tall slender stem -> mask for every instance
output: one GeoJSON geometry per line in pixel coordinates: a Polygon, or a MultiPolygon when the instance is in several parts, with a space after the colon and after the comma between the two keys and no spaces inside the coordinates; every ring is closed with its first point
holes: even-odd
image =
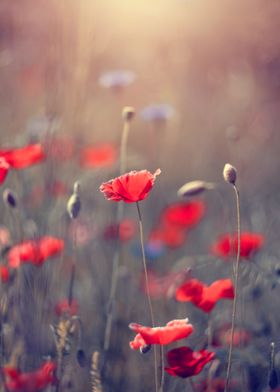
{"type": "Polygon", "coordinates": [[[160,355],[161,369],[161,373],[160,388],[160,392],[163,392],[164,380],[164,349],[163,345],[160,345],[160,355]]]}
{"type": "MultiPolygon", "coordinates": [[[[113,311],[117,286],[119,269],[121,244],[118,242],[114,253],[112,265],[112,277],[110,289],[110,293],[107,308],[108,306],[108,311],[105,329],[104,343],[103,346],[105,351],[109,350],[111,333],[113,318],[113,311]]],[[[126,119],[124,122],[122,133],[120,149],[120,174],[122,174],[126,171],[127,149],[127,145],[128,137],[130,129],[130,121],[126,119]]],[[[123,203],[118,203],[117,208],[117,213],[116,220],[118,227],[117,233],[119,239],[119,224],[123,217],[124,213],[124,207],[123,203]]]]}
{"type": "MultiPolygon", "coordinates": [[[[152,325],[153,328],[155,325],[154,315],[152,305],[149,287],[148,280],[147,266],[145,253],[144,244],[143,226],[139,202],[136,202],[139,220],[139,226],[140,236],[142,255],[143,263],[145,278],[145,282],[148,301],[152,325]]],[[[155,382],[156,392],[158,392],[158,377],[157,364],[157,360],[156,345],[153,345],[154,358],[155,372],[155,382]]]]}
{"type": "Polygon", "coordinates": [[[121,174],[125,173],[127,164],[127,145],[128,137],[130,129],[130,122],[129,120],[125,120],[124,123],[122,134],[120,150],[120,174],[121,174]]]}
{"type": "Polygon", "coordinates": [[[227,392],[229,387],[230,375],[231,371],[232,359],[233,346],[234,336],[235,325],[236,313],[238,298],[238,283],[239,273],[240,251],[240,237],[241,233],[240,206],[239,192],[236,186],[237,185],[233,185],[234,190],[236,199],[237,219],[237,252],[234,279],[235,295],[234,295],[232,315],[231,329],[230,348],[229,346],[228,363],[226,381],[224,392],[227,392]]]}
{"type": "Polygon", "coordinates": [[[77,243],[76,234],[77,236],[76,230],[77,230],[75,226],[74,225],[73,238],[73,248],[74,260],[72,263],[71,274],[69,286],[68,299],[69,308],[71,308],[72,303],[73,299],[74,285],[76,271],[76,267],[77,249],[77,243]]]}

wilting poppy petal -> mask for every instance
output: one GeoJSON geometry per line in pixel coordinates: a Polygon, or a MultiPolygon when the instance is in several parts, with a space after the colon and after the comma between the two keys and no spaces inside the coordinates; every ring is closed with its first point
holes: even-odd
{"type": "Polygon", "coordinates": [[[109,166],[116,162],[117,154],[115,145],[110,144],[105,144],[98,146],[86,147],[82,149],[80,156],[80,166],[88,168],[97,168],[109,166]]]}
{"type": "Polygon", "coordinates": [[[205,213],[205,204],[200,200],[195,201],[183,202],[175,203],[165,208],[162,214],[162,221],[165,223],[179,226],[185,228],[189,228],[195,225],[201,220],[205,213]]]}
{"type": "Polygon", "coordinates": [[[38,369],[34,371],[25,373],[15,368],[6,366],[8,367],[1,368],[5,379],[5,386],[9,392],[38,392],[42,391],[49,385],[53,384],[56,380],[54,373],[56,368],[56,364],[52,361],[47,361],[38,369]]]}
{"type": "MultiPolygon", "coordinates": [[[[217,256],[226,259],[237,255],[238,239],[237,234],[225,234],[220,236],[218,240],[212,245],[211,250],[212,253],[217,256]]],[[[261,249],[264,243],[264,236],[258,233],[242,232],[240,238],[240,255],[242,258],[249,259],[256,252],[261,249]]]]}
{"type": "Polygon", "coordinates": [[[10,166],[6,159],[2,156],[2,158],[0,155],[0,184],[2,184],[4,182],[9,170],[10,166]]]}
{"type": "Polygon", "coordinates": [[[190,377],[199,374],[207,363],[214,359],[216,353],[205,350],[195,351],[188,347],[181,347],[168,351],[166,355],[168,363],[170,367],[165,368],[166,372],[173,376],[178,376],[184,378],[190,377]]]}
{"type": "MultiPolygon", "coordinates": [[[[146,345],[155,344],[166,345],[178,340],[188,337],[193,331],[193,326],[188,323],[188,319],[182,319],[180,320],[173,320],[169,322],[163,327],[149,327],[143,326],[139,324],[133,323],[129,324],[129,328],[139,334],[144,341],[146,345]]],[[[139,336],[136,335],[136,341],[130,342],[130,347],[134,349],[139,346],[139,341],[142,342],[139,336]]]]}
{"type": "Polygon", "coordinates": [[[42,239],[27,241],[22,243],[15,246],[9,251],[8,258],[8,263],[11,268],[18,268],[21,264],[25,262],[35,264],[33,265],[40,266],[45,261],[49,258],[57,255],[63,250],[64,246],[64,241],[50,236],[46,236],[41,238],[42,239]]]}
{"type": "Polygon", "coordinates": [[[121,176],[104,183],[100,186],[100,190],[108,200],[117,201],[123,201],[128,203],[135,202],[145,199],[153,186],[157,175],[159,175],[161,171],[159,169],[153,174],[146,170],[138,171],[132,171],[121,176]]]}
{"type": "Polygon", "coordinates": [[[203,283],[195,279],[190,279],[180,286],[176,291],[176,299],[182,302],[189,301],[202,310],[206,312],[210,312],[215,306],[217,302],[221,299],[230,299],[234,298],[234,290],[233,285],[230,279],[222,279],[214,282],[209,286],[204,285],[203,283]]]}
{"type": "Polygon", "coordinates": [[[31,166],[40,162],[44,160],[45,156],[43,148],[41,144],[32,144],[34,145],[29,145],[21,148],[5,150],[0,150],[0,157],[3,157],[7,161],[11,168],[16,169],[23,169],[31,166]]]}

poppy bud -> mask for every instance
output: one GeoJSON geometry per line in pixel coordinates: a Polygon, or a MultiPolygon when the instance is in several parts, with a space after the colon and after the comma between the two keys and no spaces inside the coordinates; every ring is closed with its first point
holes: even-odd
{"type": "Polygon", "coordinates": [[[78,181],[77,180],[74,184],[73,189],[73,193],[77,195],[81,194],[80,193],[80,182],[78,181]]]}
{"type": "Polygon", "coordinates": [[[6,205],[11,208],[16,208],[17,206],[17,199],[13,191],[9,189],[5,189],[3,193],[3,199],[6,205]]]}
{"type": "Polygon", "coordinates": [[[204,181],[196,180],[198,181],[192,181],[185,184],[177,191],[177,195],[180,197],[193,196],[195,196],[207,190],[215,188],[214,187],[214,185],[210,183],[208,183],[204,181]]]}
{"type": "Polygon", "coordinates": [[[223,176],[225,181],[233,185],[235,185],[236,180],[237,176],[237,171],[235,167],[228,163],[226,164],[225,165],[223,171],[223,176]]]}
{"type": "Polygon", "coordinates": [[[140,349],[141,354],[145,354],[150,351],[151,347],[151,345],[149,344],[147,345],[141,346],[140,349]]]}
{"type": "Polygon", "coordinates": [[[132,107],[124,107],[122,112],[122,116],[123,120],[127,121],[131,121],[135,114],[135,109],[132,107]]]}
{"type": "Polygon", "coordinates": [[[81,207],[81,203],[79,195],[80,191],[80,184],[77,180],[74,184],[73,189],[73,193],[69,199],[67,205],[67,211],[71,219],[75,219],[78,217],[81,207]]]}

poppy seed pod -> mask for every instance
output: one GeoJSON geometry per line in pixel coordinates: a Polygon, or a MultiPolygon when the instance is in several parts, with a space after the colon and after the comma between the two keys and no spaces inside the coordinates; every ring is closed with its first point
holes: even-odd
{"type": "Polygon", "coordinates": [[[3,199],[6,205],[11,208],[16,208],[17,206],[17,200],[16,196],[13,191],[9,189],[5,189],[3,193],[3,199]]]}
{"type": "Polygon", "coordinates": [[[76,181],[73,186],[73,193],[77,195],[81,194],[80,193],[80,182],[78,181],[76,181]]]}
{"type": "Polygon", "coordinates": [[[177,195],[180,197],[195,196],[199,194],[205,192],[203,191],[209,190],[214,188],[214,185],[210,183],[204,182],[206,181],[194,180],[196,181],[192,181],[185,184],[177,191],[177,195]]]}
{"type": "Polygon", "coordinates": [[[131,121],[135,114],[135,109],[132,107],[124,107],[122,112],[122,116],[123,120],[127,121],[131,121]]]}
{"type": "Polygon", "coordinates": [[[237,171],[235,167],[228,163],[226,164],[225,165],[223,171],[223,177],[225,181],[233,185],[235,185],[236,180],[237,176],[237,171]]]}
{"type": "Polygon", "coordinates": [[[73,193],[69,199],[67,205],[67,211],[71,219],[75,219],[78,217],[81,207],[80,197],[75,193],[73,193]]]}

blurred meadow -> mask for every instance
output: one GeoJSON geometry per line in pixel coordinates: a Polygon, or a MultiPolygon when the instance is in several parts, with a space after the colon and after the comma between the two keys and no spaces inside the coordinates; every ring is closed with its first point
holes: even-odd
{"type": "Polygon", "coordinates": [[[0,0],[0,182],[3,196],[0,207],[0,392],[184,392],[255,392],[280,391],[280,253],[279,249],[280,217],[280,67],[280,0],[94,0],[20,0],[0,0]],[[226,162],[238,179],[231,181],[223,171],[226,162]],[[178,191],[183,185],[196,180],[187,191],[178,191]],[[239,206],[241,227],[237,225],[239,206]]]}

